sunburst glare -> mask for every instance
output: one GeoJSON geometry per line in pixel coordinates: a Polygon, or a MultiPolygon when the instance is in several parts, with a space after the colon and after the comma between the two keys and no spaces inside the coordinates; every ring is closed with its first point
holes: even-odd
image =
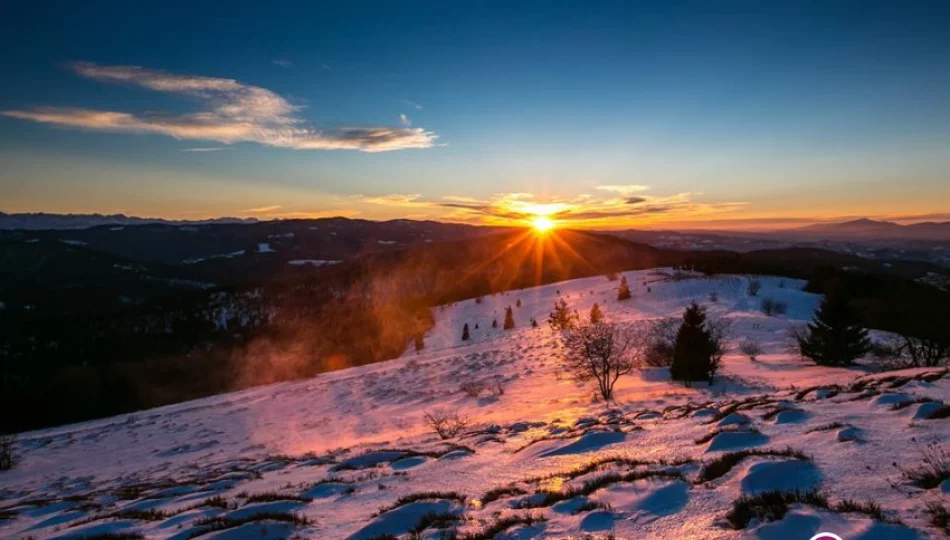
{"type": "Polygon", "coordinates": [[[531,223],[533,228],[538,232],[544,233],[552,229],[555,225],[553,221],[549,218],[544,216],[539,216],[532,219],[531,223]]]}

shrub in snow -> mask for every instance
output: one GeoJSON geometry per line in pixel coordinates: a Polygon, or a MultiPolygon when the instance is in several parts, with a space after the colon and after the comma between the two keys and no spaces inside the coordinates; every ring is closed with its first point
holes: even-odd
{"type": "Polygon", "coordinates": [[[568,330],[574,328],[578,325],[578,316],[576,312],[570,309],[565,299],[561,299],[555,302],[554,308],[549,317],[549,323],[553,329],[559,331],[568,330]]]}
{"type": "Polygon", "coordinates": [[[856,359],[862,357],[871,350],[871,343],[866,329],[861,326],[857,314],[852,308],[848,299],[842,293],[831,293],[824,298],[821,305],[812,322],[808,326],[804,336],[798,336],[799,349],[802,355],[820,365],[831,366],[848,366],[856,359]]]}
{"type": "MultiPolygon", "coordinates": [[[[917,445],[918,449],[923,456],[922,464],[914,468],[903,467],[895,463],[894,466],[898,468],[904,477],[913,484],[924,489],[934,489],[950,478],[950,452],[937,442],[932,442],[923,447],[917,445]]],[[[916,439],[912,438],[913,443],[917,444],[916,439]]]]}
{"type": "Polygon", "coordinates": [[[766,298],[762,300],[761,309],[764,314],[771,316],[781,315],[787,313],[787,303],[775,300],[771,298],[766,298]]]}
{"type": "Polygon", "coordinates": [[[594,381],[601,396],[606,400],[612,399],[614,387],[620,376],[630,373],[634,367],[640,364],[649,344],[647,333],[642,326],[629,326],[623,327],[615,324],[599,323],[578,327],[565,332],[563,339],[567,353],[564,362],[565,368],[580,382],[594,381]]]}
{"type": "Polygon", "coordinates": [[[936,501],[930,501],[927,505],[926,512],[929,516],[929,520],[930,524],[944,532],[945,534],[950,535],[950,508],[947,507],[936,501]]]}
{"type": "Polygon", "coordinates": [[[649,345],[646,353],[642,361],[642,366],[647,367],[663,367],[670,366],[673,361],[674,348],[676,337],[680,324],[680,320],[675,318],[663,318],[655,321],[651,326],[649,333],[649,345]]]}
{"type": "Polygon", "coordinates": [[[740,352],[754,362],[761,353],[762,355],[762,348],[759,343],[751,339],[747,339],[742,341],[739,347],[740,352]]]}
{"type": "Polygon", "coordinates": [[[486,388],[486,383],[482,381],[468,381],[460,384],[460,390],[470,397],[478,397],[486,388]]]}
{"type": "Polygon", "coordinates": [[[425,345],[424,344],[424,339],[422,333],[417,333],[414,337],[414,346],[416,351],[418,352],[424,349],[425,345]]]}
{"type": "Polygon", "coordinates": [[[753,297],[757,296],[761,288],[761,282],[757,280],[753,279],[748,282],[748,295],[753,297]]]}
{"type": "Polygon", "coordinates": [[[591,324],[597,324],[603,322],[604,316],[602,311],[597,303],[595,302],[592,307],[589,316],[591,324]]]}
{"type": "Polygon", "coordinates": [[[793,504],[803,505],[838,513],[861,513],[868,517],[885,523],[900,524],[899,520],[893,519],[886,515],[878,504],[872,501],[862,502],[846,499],[834,503],[830,502],[826,495],[817,491],[786,491],[772,490],[750,496],[743,495],[733,503],[733,507],[725,516],[727,522],[735,529],[745,529],[754,519],[760,522],[777,521],[783,519],[793,504]]]}
{"type": "Polygon", "coordinates": [[[938,330],[926,325],[917,325],[912,323],[910,328],[902,331],[890,346],[898,353],[894,356],[895,362],[895,368],[912,367],[934,367],[944,365],[950,362],[950,331],[945,328],[938,330]]]}
{"type": "Polygon", "coordinates": [[[456,412],[443,409],[434,409],[436,410],[424,413],[424,420],[430,427],[441,439],[446,440],[454,437],[468,425],[468,418],[456,412]]]}
{"type": "Polygon", "coordinates": [[[723,332],[708,322],[705,309],[694,302],[684,311],[683,322],[678,331],[674,347],[673,360],[671,367],[671,378],[680,381],[689,386],[696,381],[708,381],[711,385],[715,373],[719,369],[724,352],[723,337],[723,332]]]}
{"type": "Polygon", "coordinates": [[[631,298],[631,292],[626,277],[622,277],[618,289],[617,300],[625,300],[631,298]]]}
{"type": "Polygon", "coordinates": [[[503,328],[506,330],[515,329],[515,323],[513,317],[513,310],[509,305],[506,309],[505,314],[504,324],[503,328]]]}
{"type": "Polygon", "coordinates": [[[12,469],[18,461],[18,457],[15,452],[14,447],[15,441],[16,439],[14,435],[0,435],[0,471],[12,469]]]}

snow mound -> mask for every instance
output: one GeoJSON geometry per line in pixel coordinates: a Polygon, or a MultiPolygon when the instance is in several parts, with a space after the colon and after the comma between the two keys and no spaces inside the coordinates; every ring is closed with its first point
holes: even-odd
{"type": "Polygon", "coordinates": [[[585,453],[595,451],[610,445],[616,444],[627,440],[627,434],[616,432],[592,432],[585,434],[578,439],[568,444],[552,450],[542,453],[539,457],[549,457],[585,453]]]}
{"type": "Polygon", "coordinates": [[[806,460],[782,460],[778,461],[761,461],[749,464],[741,474],[741,490],[744,494],[753,495],[766,491],[776,490],[785,491],[807,491],[816,487],[822,481],[822,475],[817,466],[806,460]]]}

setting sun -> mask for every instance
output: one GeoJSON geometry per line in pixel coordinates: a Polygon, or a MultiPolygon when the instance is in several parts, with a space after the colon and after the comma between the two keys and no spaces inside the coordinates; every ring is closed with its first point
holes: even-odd
{"type": "Polygon", "coordinates": [[[546,232],[554,227],[554,222],[550,219],[544,216],[538,216],[532,220],[532,226],[536,231],[541,232],[546,232]]]}

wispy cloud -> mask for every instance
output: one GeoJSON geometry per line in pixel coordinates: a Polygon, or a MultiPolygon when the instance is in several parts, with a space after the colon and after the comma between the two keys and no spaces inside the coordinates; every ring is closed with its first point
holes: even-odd
{"type": "Polygon", "coordinates": [[[600,185],[595,188],[599,190],[613,192],[625,195],[650,190],[649,186],[634,184],[628,185],[600,185]]]}
{"type": "Polygon", "coordinates": [[[411,121],[408,117],[408,116],[404,114],[400,114],[399,117],[400,124],[404,126],[411,126],[411,121]]]}
{"type": "Polygon", "coordinates": [[[227,150],[227,147],[196,147],[192,148],[187,148],[180,150],[183,152],[201,153],[204,152],[214,152],[218,151],[227,150]]]}
{"type": "Polygon", "coordinates": [[[269,213],[274,212],[281,209],[283,207],[280,205],[270,205],[268,206],[258,207],[254,208],[250,208],[243,211],[243,213],[269,213]]]}
{"type": "Polygon", "coordinates": [[[279,67],[290,68],[294,66],[294,64],[291,60],[280,58],[282,59],[276,59],[272,60],[272,64],[279,66],[279,67]]]}
{"type": "Polygon", "coordinates": [[[179,139],[216,141],[220,143],[253,142],[269,146],[299,149],[324,150],[346,149],[373,152],[432,147],[437,135],[421,128],[399,127],[346,127],[329,130],[316,129],[298,116],[302,108],[268,89],[244,84],[232,79],[174,74],[135,66],[103,66],[86,62],[71,64],[71,69],[80,76],[105,83],[116,83],[136,86],[154,91],[180,95],[196,99],[207,106],[201,111],[182,115],[147,113],[140,114],[69,107],[43,107],[26,110],[12,110],[0,111],[5,116],[63,127],[115,133],[161,134],[179,139]]]}
{"type": "Polygon", "coordinates": [[[407,99],[402,99],[403,103],[410,107],[411,107],[417,110],[421,110],[425,108],[420,104],[414,101],[407,99]]]}
{"type": "Polygon", "coordinates": [[[421,194],[388,194],[390,195],[370,196],[359,195],[355,197],[362,202],[377,205],[399,207],[431,207],[432,204],[421,199],[421,194]]]}

